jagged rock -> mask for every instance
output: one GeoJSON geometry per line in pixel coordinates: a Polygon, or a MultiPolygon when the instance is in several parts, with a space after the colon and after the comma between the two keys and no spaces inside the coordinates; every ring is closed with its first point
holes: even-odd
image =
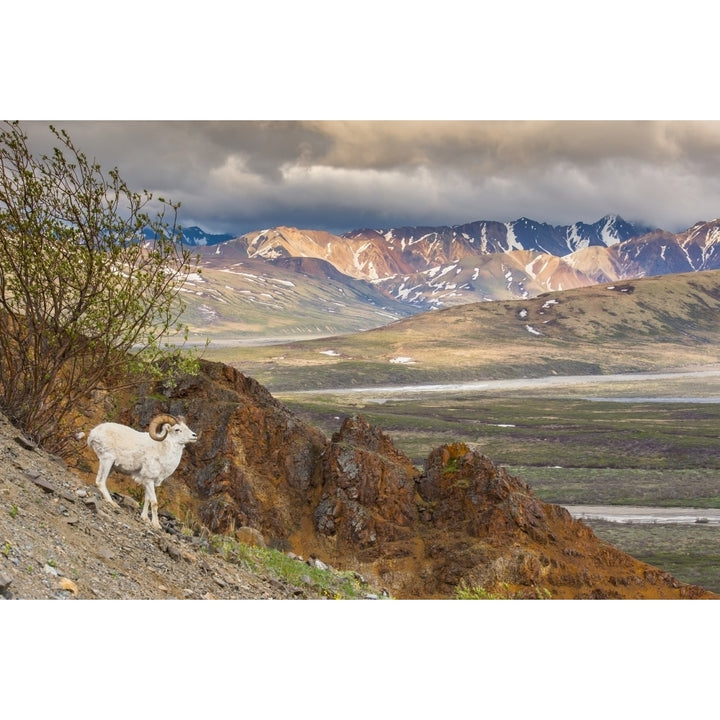
{"type": "Polygon", "coordinates": [[[54,494],[66,500],[71,503],[75,503],[76,497],[74,494],[56,486],[46,480],[38,470],[34,468],[29,468],[24,471],[25,475],[38,487],[48,494],[54,494]]]}
{"type": "Polygon", "coordinates": [[[252,546],[261,547],[266,547],[266,543],[262,534],[254,528],[243,526],[235,531],[235,538],[240,542],[252,546]]]}
{"type": "Polygon", "coordinates": [[[308,565],[317,569],[325,571],[329,570],[329,566],[325,563],[317,558],[310,558],[307,562],[308,565]]]}
{"type": "Polygon", "coordinates": [[[338,547],[350,552],[359,551],[359,556],[366,560],[379,558],[386,544],[411,537],[409,529],[417,514],[414,500],[415,484],[418,472],[407,457],[395,448],[389,437],[360,417],[355,416],[344,420],[340,430],[333,437],[323,457],[323,479],[322,494],[314,514],[315,525],[319,533],[336,538],[338,547]]]}
{"type": "Polygon", "coordinates": [[[19,444],[22,447],[28,450],[35,450],[37,447],[37,443],[36,443],[25,435],[19,434],[14,437],[15,442],[19,444]]]}
{"type": "Polygon", "coordinates": [[[86,498],[84,502],[85,506],[95,512],[97,512],[101,501],[96,497],[93,496],[86,498]]]}
{"type": "Polygon", "coordinates": [[[38,475],[34,476],[30,476],[30,478],[35,485],[39,487],[45,492],[49,494],[55,492],[55,489],[52,485],[42,478],[38,475]]]}
{"type": "Polygon", "coordinates": [[[76,583],[68,578],[64,577],[60,577],[58,581],[58,587],[62,590],[70,592],[73,596],[77,596],[79,591],[76,583]]]}
{"type": "Polygon", "coordinates": [[[182,558],[181,550],[171,542],[162,537],[158,542],[159,548],[169,555],[173,560],[178,561],[182,558]]]}
{"type": "Polygon", "coordinates": [[[173,479],[183,480],[196,499],[199,519],[213,533],[245,526],[257,528],[271,546],[289,549],[289,536],[299,525],[298,513],[318,484],[319,458],[327,441],[321,432],[303,423],[256,381],[246,377],[233,368],[219,363],[203,363],[203,373],[185,379],[178,385],[168,406],[159,405],[156,400],[148,399],[135,407],[135,418],[128,418],[128,424],[143,426],[159,409],[186,416],[200,431],[199,441],[188,448],[173,479]]]}
{"type": "Polygon", "coordinates": [[[129,495],[119,494],[117,497],[120,505],[129,508],[133,510],[140,510],[140,503],[129,495]]]}

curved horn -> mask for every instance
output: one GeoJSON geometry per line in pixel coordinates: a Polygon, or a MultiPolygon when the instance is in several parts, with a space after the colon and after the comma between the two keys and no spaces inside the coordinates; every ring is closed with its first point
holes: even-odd
{"type": "Polygon", "coordinates": [[[160,414],[151,419],[148,430],[150,437],[154,440],[161,441],[167,436],[167,429],[161,433],[158,432],[162,425],[166,424],[174,425],[178,423],[178,421],[174,416],[167,414],[160,414]]]}

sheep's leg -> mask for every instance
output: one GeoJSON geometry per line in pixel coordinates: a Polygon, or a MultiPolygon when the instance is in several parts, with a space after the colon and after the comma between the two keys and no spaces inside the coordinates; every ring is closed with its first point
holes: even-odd
{"type": "Polygon", "coordinates": [[[144,504],[140,519],[147,521],[148,519],[148,507],[150,507],[152,514],[151,524],[157,529],[161,529],[158,516],[157,507],[158,507],[154,482],[151,480],[145,482],[144,504]]]}
{"type": "Polygon", "coordinates": [[[148,495],[147,486],[144,493],[144,502],[142,511],[140,516],[142,520],[147,521],[148,519],[148,512],[150,501],[148,495]]]}
{"type": "Polygon", "coordinates": [[[106,501],[112,505],[117,507],[117,503],[112,498],[106,487],[106,482],[114,462],[112,458],[99,458],[99,466],[96,478],[95,483],[101,494],[106,501]]]}

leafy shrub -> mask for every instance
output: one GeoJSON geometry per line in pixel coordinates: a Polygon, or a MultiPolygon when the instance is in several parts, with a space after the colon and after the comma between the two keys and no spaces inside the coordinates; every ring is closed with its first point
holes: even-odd
{"type": "Polygon", "coordinates": [[[49,126],[59,144],[50,155],[34,156],[18,123],[7,123],[0,133],[0,409],[35,440],[62,455],[63,420],[80,398],[99,388],[111,389],[125,385],[133,370],[172,382],[177,373],[194,370],[192,359],[169,351],[162,338],[185,329],[177,323],[184,307],[178,296],[188,272],[194,270],[189,253],[181,244],[182,231],[177,222],[178,204],[129,189],[116,168],[107,173],[75,147],[67,133],[49,126]]]}

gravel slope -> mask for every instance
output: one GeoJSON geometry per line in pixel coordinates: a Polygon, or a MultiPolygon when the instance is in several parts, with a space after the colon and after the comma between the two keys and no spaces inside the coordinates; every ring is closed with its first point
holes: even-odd
{"type": "Polygon", "coordinates": [[[59,460],[32,445],[0,414],[0,598],[11,599],[168,599],[252,599],[309,597],[309,591],[256,575],[209,552],[207,542],[201,538],[183,535],[174,519],[161,516],[162,530],[158,531],[139,519],[138,505],[132,498],[117,496],[123,505],[116,509],[101,500],[94,487],[87,486],[59,460]]]}

